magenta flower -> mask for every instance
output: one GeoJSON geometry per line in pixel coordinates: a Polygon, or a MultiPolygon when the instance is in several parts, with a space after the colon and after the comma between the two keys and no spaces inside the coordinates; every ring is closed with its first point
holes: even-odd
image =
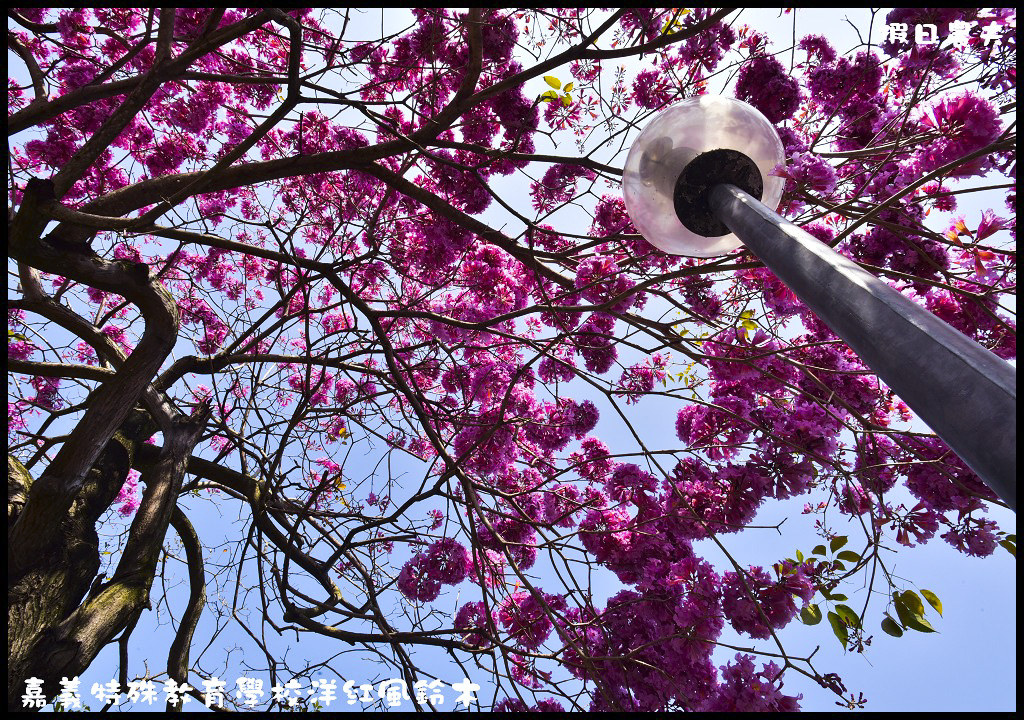
{"type": "Polygon", "coordinates": [[[407,599],[422,602],[429,602],[434,600],[438,597],[441,587],[441,582],[433,577],[431,573],[431,563],[428,557],[421,553],[415,556],[403,566],[397,581],[397,588],[407,599]]]}
{"type": "MultiPolygon", "coordinates": [[[[1000,134],[1002,127],[998,111],[986,100],[969,91],[941,101],[922,115],[922,122],[937,131],[940,136],[936,141],[924,145],[919,154],[919,172],[923,174],[970,154],[993,142],[1000,134]]],[[[983,156],[959,165],[946,173],[950,177],[968,177],[983,173],[990,165],[987,157],[983,156]]]]}
{"type": "Polygon", "coordinates": [[[121,516],[126,517],[131,516],[137,509],[141,501],[138,485],[138,481],[140,477],[139,471],[131,469],[123,485],[114,501],[114,504],[120,503],[118,510],[121,516]]]}
{"type": "Polygon", "coordinates": [[[462,606],[456,614],[454,622],[455,628],[463,633],[462,640],[469,647],[479,649],[485,649],[491,646],[489,639],[490,629],[486,621],[486,614],[483,602],[468,602],[462,606]]]}
{"type": "Polygon", "coordinates": [[[736,97],[747,102],[760,111],[771,123],[779,123],[791,117],[799,106],[800,100],[799,84],[773,55],[759,55],[752,58],[741,67],[736,86],[736,97]]]}
{"type": "Polygon", "coordinates": [[[773,662],[765,663],[761,672],[755,672],[754,656],[746,654],[738,653],[735,658],[736,662],[731,662],[721,668],[722,680],[715,692],[700,709],[705,712],[797,712],[800,708],[799,701],[804,695],[788,696],[781,693],[781,669],[773,662]]]}
{"type": "Polygon", "coordinates": [[[471,558],[465,548],[459,543],[453,539],[445,538],[430,545],[426,552],[426,570],[429,576],[442,584],[453,585],[459,584],[464,580],[471,565],[471,558]]]}

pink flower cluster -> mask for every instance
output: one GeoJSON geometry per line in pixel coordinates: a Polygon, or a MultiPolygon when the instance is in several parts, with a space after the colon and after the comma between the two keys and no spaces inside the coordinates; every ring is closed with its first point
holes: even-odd
{"type": "Polygon", "coordinates": [[[129,517],[136,511],[141,501],[138,485],[140,474],[137,470],[131,469],[123,485],[114,501],[114,505],[120,503],[118,510],[119,514],[124,517],[129,517]]]}
{"type": "Polygon", "coordinates": [[[570,608],[558,623],[558,630],[565,643],[564,663],[576,677],[588,681],[596,673],[606,685],[608,693],[594,693],[591,711],[604,711],[620,708],[636,711],[652,711],[675,705],[696,709],[705,703],[715,685],[715,673],[707,651],[707,641],[717,638],[722,629],[719,578],[707,563],[690,556],[666,565],[662,581],[644,585],[642,593],[624,590],[610,598],[604,610],[570,608]]]}
{"type": "Polygon", "coordinates": [[[567,606],[564,599],[558,596],[544,593],[538,590],[536,593],[523,591],[511,594],[502,601],[497,610],[496,617],[501,626],[507,630],[514,641],[523,648],[530,651],[537,651],[551,633],[553,626],[552,617],[557,617],[566,611],[567,606]]]}
{"type": "Polygon", "coordinates": [[[837,183],[837,174],[833,167],[821,157],[806,152],[789,155],[788,164],[777,167],[773,174],[786,178],[793,183],[787,182],[787,191],[791,192],[797,187],[825,196],[829,195],[835,190],[837,183]]]}
{"type": "Polygon", "coordinates": [[[36,395],[29,401],[44,409],[49,410],[58,410],[62,408],[64,403],[59,394],[60,386],[60,378],[56,377],[33,376],[29,381],[31,386],[36,390],[36,395]]]}
{"type": "Polygon", "coordinates": [[[613,259],[607,256],[599,256],[582,261],[577,269],[575,287],[583,298],[592,304],[602,304],[611,299],[618,299],[608,308],[608,312],[626,312],[633,304],[635,295],[626,295],[633,285],[613,259]]]}
{"type": "Polygon", "coordinates": [[[591,180],[596,177],[595,173],[590,169],[577,165],[558,163],[548,168],[540,182],[533,183],[530,191],[535,209],[539,212],[546,213],[563,203],[570,201],[576,193],[576,186],[580,178],[591,180]]]}
{"type": "Polygon", "coordinates": [[[398,577],[397,584],[398,589],[407,599],[423,602],[430,602],[438,597],[442,585],[457,585],[465,579],[471,566],[470,555],[463,546],[453,539],[445,538],[430,545],[426,551],[418,553],[404,565],[398,577]]]}
{"type": "Polygon", "coordinates": [[[794,598],[798,597],[806,605],[813,597],[815,590],[804,566],[791,567],[781,566],[782,576],[775,581],[760,567],[751,567],[744,577],[735,572],[727,572],[723,577],[723,594],[722,607],[726,617],[735,629],[754,638],[765,639],[770,637],[771,629],[782,629],[795,617],[798,609],[794,598]]]}
{"type": "Polygon", "coordinates": [[[589,399],[579,403],[563,397],[555,403],[544,403],[535,410],[535,421],[525,425],[525,437],[545,452],[559,451],[564,449],[572,439],[580,439],[595,427],[598,419],[598,410],[589,399]]]}
{"type": "Polygon", "coordinates": [[[661,382],[665,380],[666,374],[667,357],[655,352],[648,360],[625,369],[617,385],[619,392],[625,399],[628,405],[636,403],[644,396],[653,390],[656,382],[661,382]]]}
{"type": "Polygon", "coordinates": [[[633,84],[633,99],[636,104],[644,108],[656,110],[668,104],[673,96],[673,89],[671,84],[663,74],[655,70],[646,70],[637,74],[633,84]]]}
{"type": "Polygon", "coordinates": [[[577,349],[584,361],[585,366],[589,371],[599,374],[603,374],[609,371],[617,359],[618,353],[613,332],[615,321],[614,316],[608,314],[595,312],[580,327],[573,339],[577,349]]]}
{"type": "Polygon", "coordinates": [[[28,360],[38,348],[32,342],[25,340],[8,341],[8,358],[18,360],[28,360]]]}
{"type": "Polygon", "coordinates": [[[998,542],[994,532],[998,529],[995,522],[979,519],[969,519],[954,526],[946,533],[941,536],[945,541],[967,555],[978,557],[985,557],[991,555],[994,551],[998,542]]]}
{"type": "MultiPolygon", "coordinates": [[[[923,114],[922,123],[938,132],[940,138],[924,145],[918,157],[919,173],[925,174],[953,161],[967,156],[987,146],[998,138],[1002,129],[999,111],[983,98],[968,91],[944,99],[923,114]]],[[[957,166],[946,173],[946,177],[969,177],[983,174],[992,167],[988,157],[980,156],[957,166]]]]}
{"type": "Polygon", "coordinates": [[[453,627],[463,633],[462,640],[468,647],[476,649],[488,649],[492,644],[490,637],[493,624],[487,622],[488,616],[483,602],[472,601],[463,605],[456,614],[453,627]]]}
{"type": "Polygon", "coordinates": [[[915,461],[906,468],[908,489],[928,507],[940,513],[955,510],[965,514],[982,506],[982,500],[996,500],[995,494],[937,437],[906,437],[906,441],[913,451],[915,461]]]}
{"type": "Polygon", "coordinates": [[[784,695],[781,691],[782,685],[781,679],[782,671],[774,662],[765,663],[761,672],[756,672],[753,656],[738,652],[734,660],[721,668],[721,680],[714,693],[700,709],[704,712],[795,712],[800,710],[799,701],[804,695],[790,696],[784,695]]]}
{"type": "Polygon", "coordinates": [[[801,97],[798,82],[773,55],[756,55],[741,67],[735,91],[738,98],[747,102],[760,111],[771,123],[779,123],[791,117],[799,106],[801,97]]]}
{"type": "Polygon", "coordinates": [[[556,700],[552,698],[546,698],[539,700],[535,706],[528,706],[525,702],[517,698],[507,698],[495,704],[491,710],[495,712],[566,712],[565,708],[556,700]]]}

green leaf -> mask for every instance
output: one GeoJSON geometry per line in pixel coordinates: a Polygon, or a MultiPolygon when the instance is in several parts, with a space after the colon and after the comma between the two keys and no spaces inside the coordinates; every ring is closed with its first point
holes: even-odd
{"type": "Polygon", "coordinates": [[[858,553],[848,550],[846,550],[841,552],[836,556],[840,559],[857,564],[861,559],[858,553]]]}
{"type": "Polygon", "coordinates": [[[898,593],[894,595],[894,604],[899,618],[904,627],[922,632],[935,632],[934,629],[922,615],[913,612],[908,606],[901,595],[898,593]]]}
{"type": "Polygon", "coordinates": [[[571,103],[572,102],[571,98],[568,94],[561,96],[561,99],[563,106],[568,107],[571,103]]]}
{"type": "Polygon", "coordinates": [[[848,606],[843,604],[838,604],[835,609],[837,614],[850,626],[855,627],[860,627],[860,618],[854,610],[848,606]]]}
{"type": "Polygon", "coordinates": [[[827,615],[829,622],[832,627],[834,633],[841,643],[845,650],[848,640],[848,629],[846,625],[839,616],[835,612],[829,611],[827,615]]]}
{"type": "Polygon", "coordinates": [[[843,594],[836,593],[831,595],[829,599],[836,601],[845,601],[849,598],[843,594]]]}
{"type": "Polygon", "coordinates": [[[830,548],[833,553],[835,552],[847,544],[848,540],[847,536],[837,536],[830,541],[830,548]]]}
{"type": "Polygon", "coordinates": [[[821,622],[822,616],[820,608],[815,604],[809,604],[800,611],[800,620],[807,625],[815,625],[821,622]]]}
{"type": "Polygon", "coordinates": [[[557,78],[553,76],[544,76],[543,78],[546,83],[550,86],[555,89],[561,89],[561,81],[557,78]]]}
{"type": "Polygon", "coordinates": [[[1009,539],[1005,539],[997,543],[1009,552],[1009,553],[1015,557],[1015,543],[1009,539]]]}
{"type": "Polygon", "coordinates": [[[832,564],[833,568],[841,571],[845,571],[846,569],[845,565],[844,565],[840,562],[837,560],[832,562],[832,564]]]}
{"type": "Polygon", "coordinates": [[[924,615],[924,605],[917,593],[911,590],[907,590],[902,593],[902,599],[908,608],[915,614],[922,616],[924,615]]]}
{"type": "Polygon", "coordinates": [[[826,554],[826,550],[824,545],[818,545],[812,550],[812,554],[820,555],[824,556],[826,554]]]}
{"type": "Polygon", "coordinates": [[[796,551],[796,557],[798,561],[802,563],[804,561],[804,557],[802,553],[798,548],[796,551]]]}
{"type": "Polygon", "coordinates": [[[894,637],[900,637],[903,635],[903,631],[899,624],[887,614],[881,623],[881,627],[884,632],[894,637]]]}
{"type": "Polygon", "coordinates": [[[552,90],[548,90],[540,95],[540,100],[545,101],[553,101],[557,99],[559,95],[552,90]]]}
{"type": "Polygon", "coordinates": [[[9,343],[12,338],[18,341],[24,342],[28,341],[27,337],[22,334],[9,329],[8,332],[9,343]]]}
{"type": "Polygon", "coordinates": [[[926,589],[922,589],[921,594],[927,601],[938,613],[942,617],[942,603],[935,593],[926,589]]]}
{"type": "Polygon", "coordinates": [[[568,82],[570,83],[566,84],[563,90],[567,94],[571,92],[574,86],[574,82],[568,82]]]}
{"type": "Polygon", "coordinates": [[[754,333],[759,327],[757,323],[752,320],[754,314],[754,310],[746,310],[740,314],[739,318],[741,327],[742,327],[754,333]]]}

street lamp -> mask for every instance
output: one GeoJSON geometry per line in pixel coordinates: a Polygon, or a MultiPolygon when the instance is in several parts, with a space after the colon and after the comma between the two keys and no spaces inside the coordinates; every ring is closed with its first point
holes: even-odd
{"type": "Polygon", "coordinates": [[[774,212],[781,198],[784,180],[769,173],[784,160],[783,146],[770,122],[753,107],[732,98],[700,95],[661,111],[642,131],[629,152],[623,172],[624,201],[633,223],[651,244],[670,254],[709,257],[727,253],[743,245],[760,259],[890,387],[1010,508],[1016,510],[1016,369],[843,256],[774,212]]]}

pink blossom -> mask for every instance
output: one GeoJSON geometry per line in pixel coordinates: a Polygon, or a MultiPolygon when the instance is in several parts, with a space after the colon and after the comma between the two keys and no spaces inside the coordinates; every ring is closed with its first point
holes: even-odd
{"type": "Polygon", "coordinates": [[[584,361],[586,368],[592,372],[599,374],[603,374],[609,371],[617,358],[618,352],[611,333],[615,322],[613,317],[599,313],[594,313],[579,329],[574,339],[578,350],[584,361]]]}
{"type": "Polygon", "coordinates": [[[461,583],[465,577],[471,565],[471,560],[469,554],[463,546],[453,539],[447,538],[430,545],[426,552],[427,563],[426,571],[431,578],[443,584],[454,585],[461,583]]]}
{"type": "Polygon", "coordinates": [[[755,638],[766,639],[770,636],[769,628],[780,629],[786,625],[795,617],[797,610],[793,594],[799,595],[806,604],[813,594],[813,589],[800,569],[795,570],[793,577],[775,581],[760,567],[752,567],[745,575],[745,585],[736,572],[727,572],[723,577],[723,611],[734,628],[755,638]],[[748,595],[747,586],[753,594],[753,599],[748,595]]]}
{"type": "Polygon", "coordinates": [[[32,343],[26,340],[15,340],[8,342],[8,358],[18,360],[28,360],[38,348],[32,343]]]}
{"type": "Polygon", "coordinates": [[[422,602],[429,602],[434,600],[438,597],[441,587],[441,582],[433,577],[430,572],[431,562],[424,554],[418,554],[404,565],[398,577],[397,586],[399,590],[407,599],[422,602]]]}
{"type": "Polygon", "coordinates": [[[736,96],[761,111],[770,122],[778,123],[792,116],[799,105],[800,99],[799,85],[796,79],[790,75],[776,58],[770,55],[759,55],[752,58],[741,67],[736,86],[736,96]]]}
{"type": "Polygon", "coordinates": [[[913,450],[915,462],[906,467],[908,489],[928,506],[938,512],[957,510],[965,512],[980,506],[980,498],[994,499],[994,493],[937,437],[916,437],[905,439],[913,450]]]}
{"type": "Polygon", "coordinates": [[[59,394],[60,384],[60,378],[54,377],[49,377],[35,376],[30,379],[30,385],[37,390],[35,397],[30,401],[47,410],[58,410],[62,408],[64,403],[59,394]]]}
{"type": "Polygon", "coordinates": [[[574,485],[560,484],[544,494],[544,507],[545,521],[558,527],[569,528],[574,526],[579,512],[583,507],[582,496],[578,488],[574,485]]]}
{"type": "Polygon", "coordinates": [[[566,605],[562,598],[539,591],[536,592],[544,599],[540,600],[533,592],[520,592],[510,595],[501,603],[496,614],[498,620],[520,646],[528,650],[537,650],[549,636],[553,627],[549,614],[564,612],[566,605]]]}
{"type": "Polygon", "coordinates": [[[791,696],[783,695],[781,691],[782,670],[773,662],[765,663],[761,672],[755,672],[754,656],[738,652],[735,663],[731,662],[722,667],[722,680],[715,692],[700,709],[705,712],[797,712],[800,708],[799,701],[804,695],[791,696]]]}
{"type": "Polygon", "coordinates": [[[145,163],[152,176],[163,175],[177,169],[187,157],[187,151],[182,143],[171,138],[166,138],[158,143],[151,154],[146,158],[145,163]]]}
{"type": "MultiPolygon", "coordinates": [[[[1000,134],[1002,127],[998,111],[986,100],[971,92],[964,92],[941,101],[923,114],[922,121],[940,134],[940,138],[922,147],[919,158],[919,173],[924,174],[980,149],[993,142],[1000,134]]],[[[946,173],[950,177],[966,177],[981,174],[989,167],[988,159],[983,156],[957,166],[946,173]]]]}
{"type": "Polygon", "coordinates": [[[670,101],[672,96],[670,84],[662,74],[655,70],[646,70],[638,74],[633,83],[633,99],[639,106],[650,109],[659,109],[670,101]]]}
{"type": "Polygon", "coordinates": [[[137,470],[130,470],[126,479],[114,502],[121,504],[118,510],[121,516],[126,517],[131,516],[137,509],[141,501],[138,485],[140,474],[137,470]]]}
{"type": "Polygon", "coordinates": [[[998,542],[994,532],[998,529],[996,523],[987,520],[969,519],[954,526],[941,537],[958,550],[968,555],[978,557],[987,557],[993,553],[998,542]]]}
{"type": "Polygon", "coordinates": [[[19,400],[14,402],[8,401],[8,437],[10,442],[13,436],[15,436],[19,430],[25,429],[26,425],[24,416],[27,405],[25,401],[19,400]]]}
{"type": "Polygon", "coordinates": [[[795,187],[802,187],[823,195],[829,195],[836,188],[837,180],[836,172],[829,163],[818,156],[806,152],[791,155],[787,165],[781,165],[772,172],[777,176],[787,178],[792,181],[795,187]]]}
{"type": "Polygon", "coordinates": [[[634,464],[624,464],[618,466],[606,484],[606,491],[611,498],[621,502],[635,502],[639,493],[652,492],[658,483],[655,478],[642,470],[634,464]]]}
{"type": "Polygon", "coordinates": [[[836,53],[824,36],[818,35],[808,35],[801,39],[799,43],[799,47],[807,52],[809,58],[812,57],[823,63],[830,63],[834,61],[836,57],[836,53]]]}

